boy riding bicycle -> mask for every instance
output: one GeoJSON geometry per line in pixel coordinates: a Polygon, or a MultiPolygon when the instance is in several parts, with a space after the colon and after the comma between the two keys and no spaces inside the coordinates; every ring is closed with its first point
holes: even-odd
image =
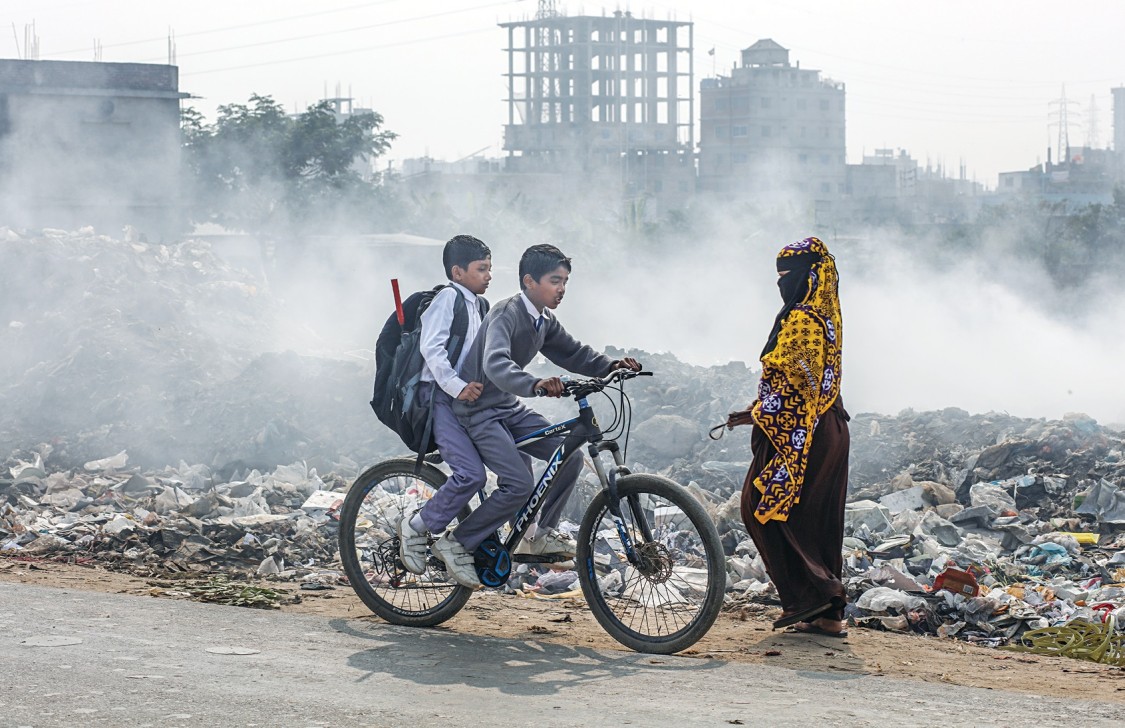
{"type": "MultiPolygon", "coordinates": [[[[580,375],[600,377],[619,367],[639,371],[641,366],[633,357],[614,361],[571,337],[552,313],[563,300],[572,261],[553,245],[535,245],[524,251],[519,266],[521,292],[495,306],[484,319],[461,372],[464,379],[483,382],[483,388],[476,400],[457,400],[452,407],[485,465],[497,475],[498,487],[451,533],[447,532],[434,546],[435,553],[444,548],[464,552],[464,556],[445,561],[450,575],[464,586],[478,586],[472,555],[477,546],[515,515],[528,498],[534,486],[532,471],[521,452],[546,460],[561,443],[562,437],[547,437],[518,450],[515,439],[549,426],[548,420],[522,404],[516,397],[533,397],[538,389],[548,396],[560,397],[564,386],[558,377],[539,379],[523,370],[539,352],[558,366],[580,375]]],[[[561,467],[537,523],[530,526],[516,553],[543,557],[544,562],[574,559],[575,540],[555,529],[584,462],[576,456],[561,467]]]]}

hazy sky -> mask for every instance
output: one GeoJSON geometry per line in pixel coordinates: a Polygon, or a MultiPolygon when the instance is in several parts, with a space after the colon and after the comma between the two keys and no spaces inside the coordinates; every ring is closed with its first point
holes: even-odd
{"type": "MultiPolygon", "coordinates": [[[[1071,145],[1083,144],[1094,126],[1103,147],[1112,141],[1110,87],[1125,85],[1125,1],[1087,0],[1069,5],[1035,0],[947,0],[935,4],[889,0],[758,0],[675,0],[601,4],[559,1],[566,14],[600,14],[620,8],[645,16],[695,22],[696,81],[730,68],[742,49],[767,36],[791,50],[791,59],[847,85],[847,159],[855,163],[876,147],[904,148],[921,162],[941,163],[954,173],[963,160],[971,177],[995,187],[997,172],[1026,168],[1045,158],[1047,146],[1058,143],[1057,111],[1065,83],[1071,145]],[[1099,112],[1090,114],[1092,98],[1099,112]]],[[[484,0],[308,0],[155,2],[135,0],[5,0],[1,12],[0,58],[24,55],[25,27],[34,21],[42,60],[93,60],[97,41],[104,61],[166,63],[169,30],[173,31],[182,89],[199,97],[191,102],[212,120],[217,104],[246,101],[252,92],[271,95],[289,108],[302,108],[337,89],[385,115],[387,127],[401,135],[389,156],[396,160],[425,154],[451,160],[477,153],[500,155],[505,107],[506,33],[495,23],[534,15],[536,1],[488,2],[484,0]]]]}

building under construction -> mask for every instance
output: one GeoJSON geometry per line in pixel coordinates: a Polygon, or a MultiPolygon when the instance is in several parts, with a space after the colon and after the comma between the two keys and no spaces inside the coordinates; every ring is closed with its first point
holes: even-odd
{"type": "Polygon", "coordinates": [[[542,3],[535,19],[500,24],[508,33],[507,55],[508,117],[504,135],[507,171],[526,174],[575,175],[609,193],[615,188],[625,202],[654,202],[659,208],[678,207],[694,188],[693,139],[694,108],[691,22],[637,18],[621,10],[607,16],[563,16],[553,10],[554,3],[542,3]]]}

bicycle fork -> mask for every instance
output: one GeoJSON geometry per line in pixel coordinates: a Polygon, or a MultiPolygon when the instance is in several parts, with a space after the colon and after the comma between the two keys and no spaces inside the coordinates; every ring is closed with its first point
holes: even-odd
{"type": "MultiPolygon", "coordinates": [[[[598,477],[608,493],[610,514],[629,563],[641,570],[643,562],[635,547],[633,539],[625,525],[617,483],[617,475],[627,475],[631,473],[623,464],[619,446],[614,440],[589,444],[589,454],[598,477]],[[610,451],[614,460],[614,467],[607,472],[599,456],[602,451],[610,451]]],[[[634,520],[641,532],[642,538],[647,542],[652,540],[651,528],[645,516],[637,495],[633,494],[627,497],[628,504],[634,520]]]]}

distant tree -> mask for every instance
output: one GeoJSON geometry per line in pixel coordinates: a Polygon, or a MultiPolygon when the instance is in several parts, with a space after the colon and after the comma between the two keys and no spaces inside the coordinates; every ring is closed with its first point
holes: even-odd
{"type": "Polygon", "coordinates": [[[219,106],[217,122],[208,125],[198,111],[189,107],[182,113],[182,130],[190,216],[193,222],[216,222],[235,229],[274,236],[298,235],[342,220],[367,218],[380,193],[378,176],[365,177],[356,168],[386,153],[397,134],[382,129],[383,119],[378,113],[354,114],[338,123],[328,101],[315,104],[299,115],[289,116],[272,97],[253,94],[248,103],[219,106]]]}
{"type": "Polygon", "coordinates": [[[1093,275],[1125,267],[1125,188],[1116,188],[1111,203],[1097,203],[1075,208],[1062,201],[1013,200],[997,205],[985,207],[962,239],[945,241],[965,248],[965,242],[979,247],[984,240],[992,247],[983,252],[997,259],[1008,255],[1039,263],[1061,289],[1072,289],[1088,282],[1093,275]]]}
{"type": "Polygon", "coordinates": [[[1060,267],[1064,274],[1063,282],[1072,285],[1080,285],[1096,272],[1119,266],[1125,261],[1125,191],[1119,188],[1114,191],[1112,204],[1092,204],[1066,217],[1059,232],[1054,260],[1049,261],[1060,267]]]}

